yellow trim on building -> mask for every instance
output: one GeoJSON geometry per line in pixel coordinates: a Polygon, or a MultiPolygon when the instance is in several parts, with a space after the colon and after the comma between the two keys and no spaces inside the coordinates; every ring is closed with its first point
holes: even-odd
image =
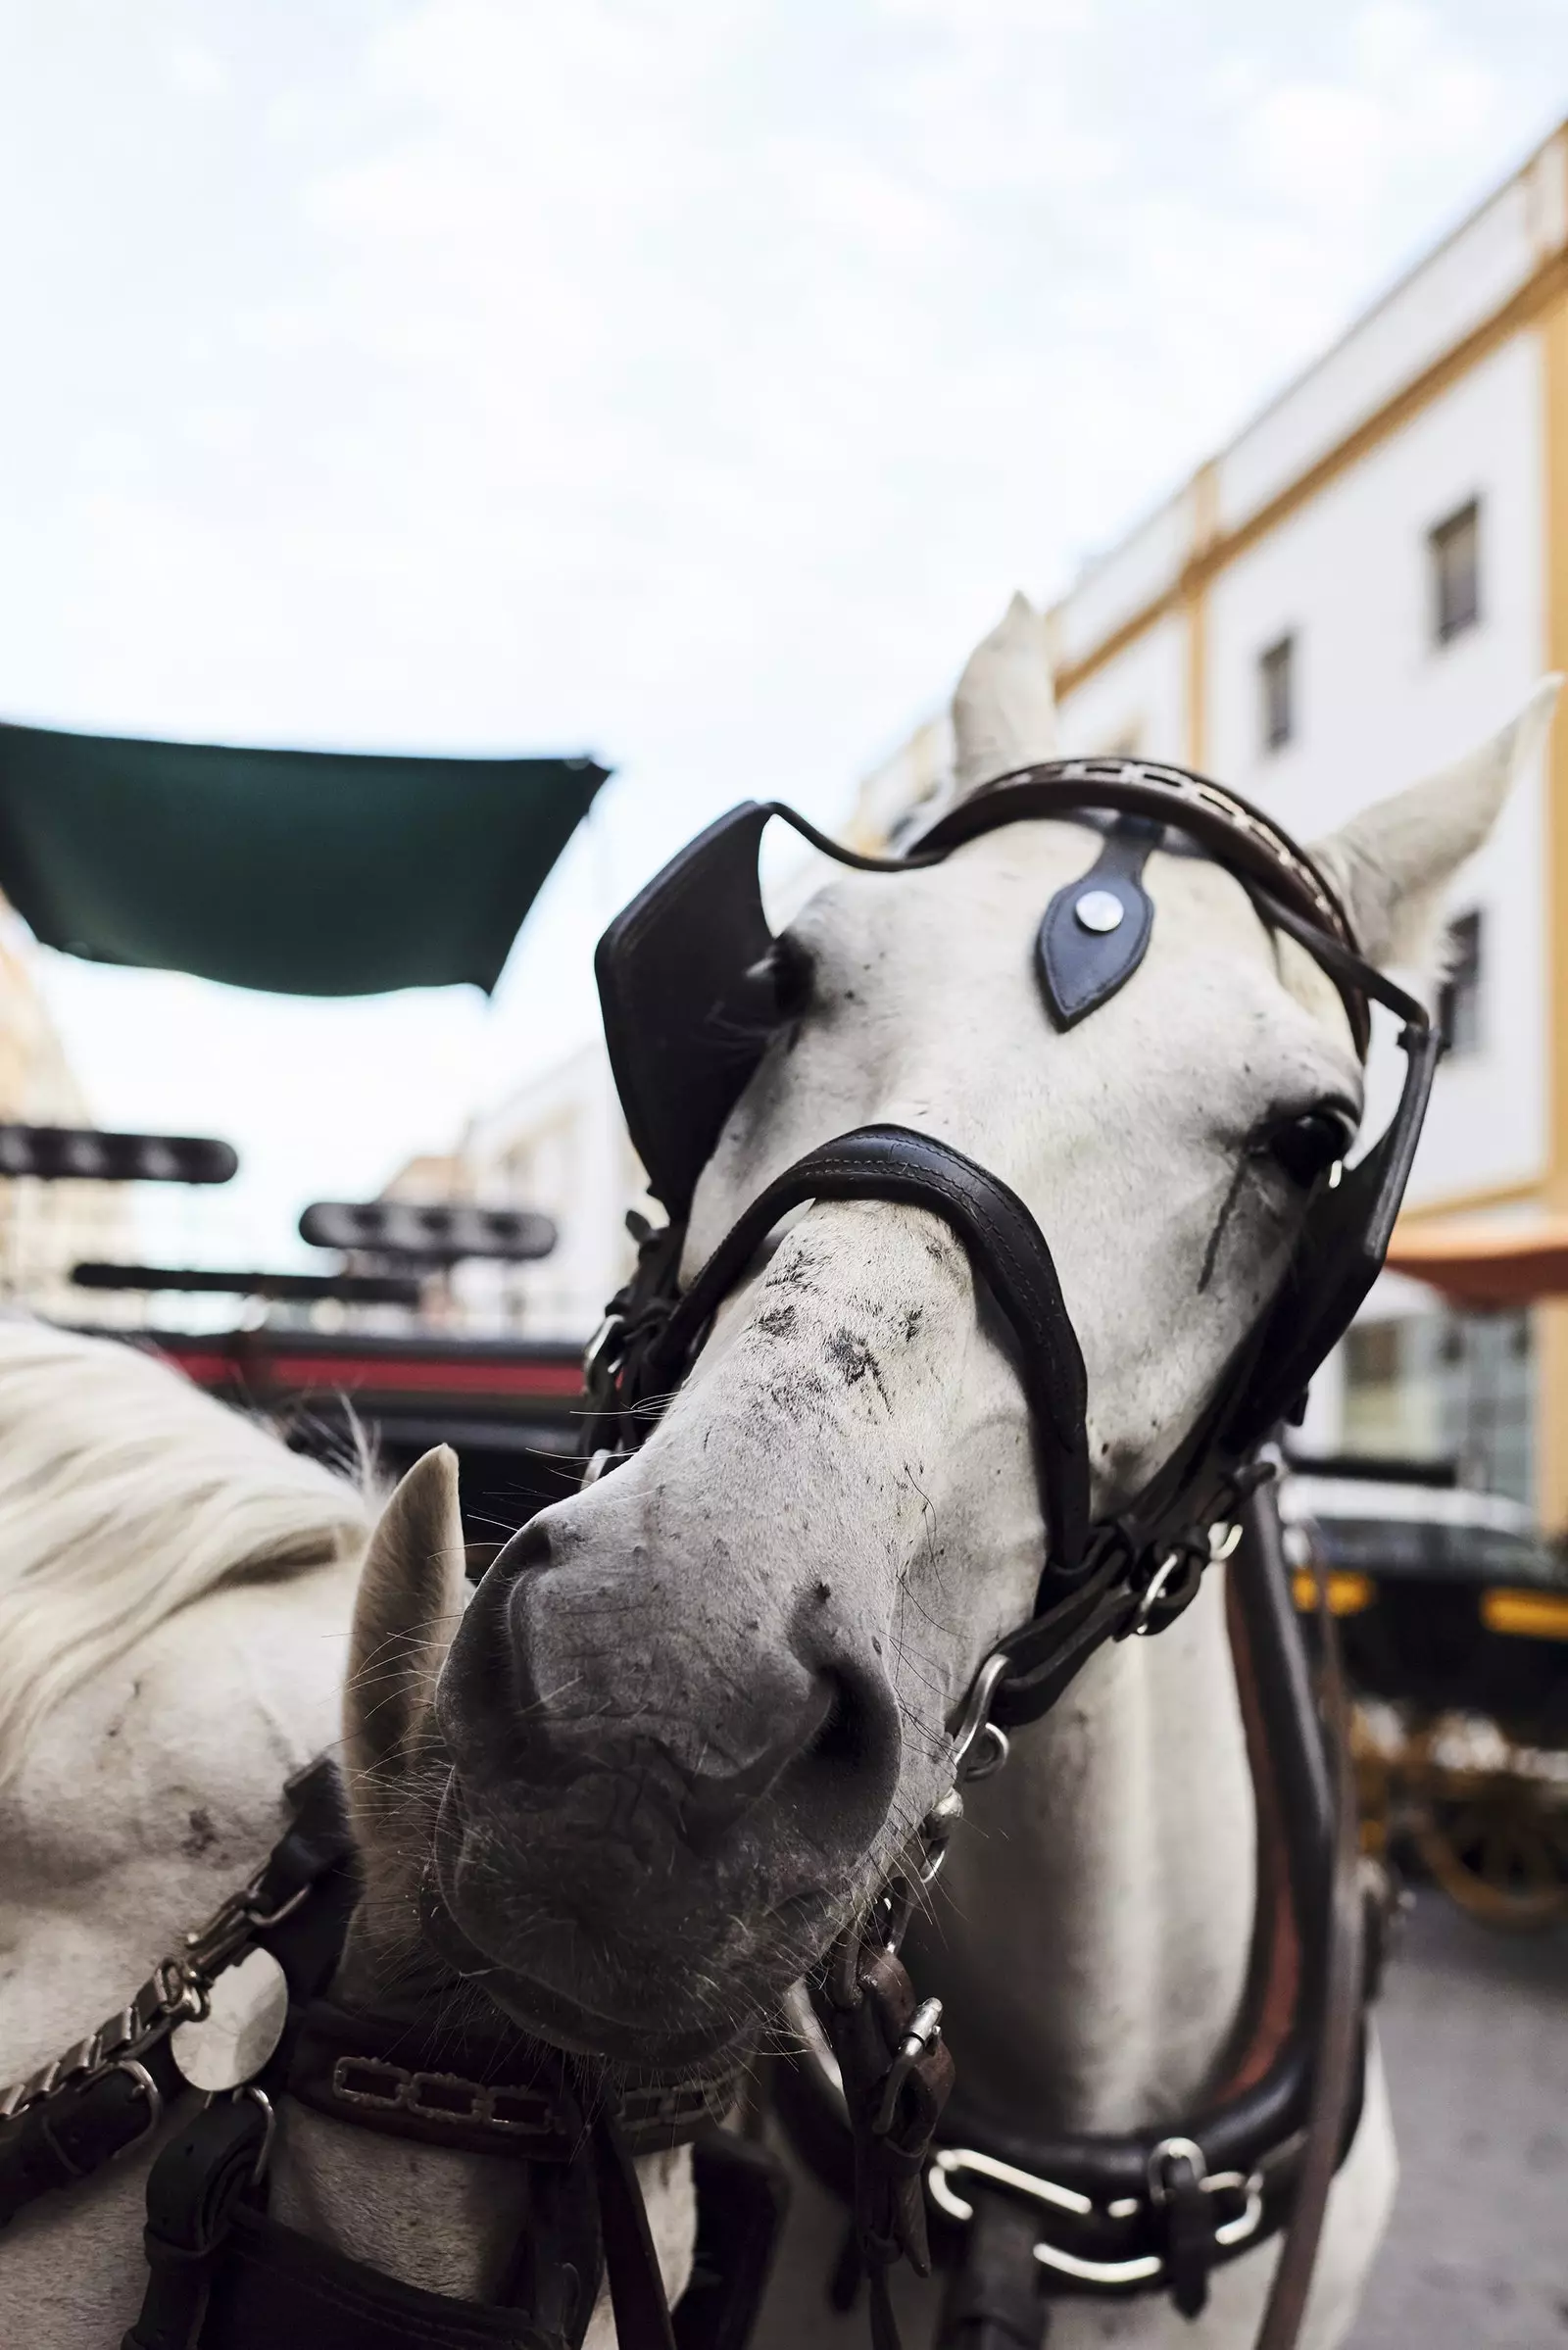
{"type": "MultiPolygon", "coordinates": [[[[1544,857],[1547,1015],[1547,1167],[1544,1201],[1551,1210],[1568,1211],[1568,714],[1560,711],[1548,742],[1544,857]]],[[[1540,321],[1544,448],[1543,517],[1546,667],[1568,670],[1568,289],[1562,288],[1540,321]]],[[[1537,1445],[1537,1502],[1542,1524],[1553,1533],[1568,1528],[1568,1301],[1552,1301],[1538,1307],[1537,1445]]]]}
{"type": "Polygon", "coordinates": [[[1186,724],[1188,764],[1197,770],[1204,768],[1207,737],[1207,575],[1202,566],[1218,532],[1218,476],[1212,461],[1200,467],[1192,482],[1190,495],[1193,534],[1191,558],[1183,572],[1182,597],[1186,629],[1186,724]]]}
{"type": "MultiPolygon", "coordinates": [[[[1194,766],[1203,765],[1207,732],[1206,590],[1217,575],[1430,407],[1502,346],[1523,332],[1535,333],[1541,350],[1544,459],[1543,538],[1546,617],[1544,666],[1568,673],[1568,245],[1551,243],[1561,215],[1544,195],[1553,167],[1568,185],[1568,125],[1546,142],[1525,174],[1536,210],[1538,266],[1512,295],[1234,529],[1220,530],[1217,513],[1220,459],[1206,462],[1188,485],[1194,541],[1178,577],[1085,653],[1056,666],[1054,691],[1061,702],[1169,615],[1182,616],[1186,631],[1187,756],[1194,766]]],[[[1417,1222],[1530,1203],[1568,1213],[1568,713],[1564,710],[1550,738],[1545,851],[1547,987],[1547,1165],[1542,1174],[1414,1204],[1403,1215],[1417,1222]]],[[[1544,1529],[1568,1532],[1568,1300],[1543,1302],[1537,1309],[1536,1472],[1538,1511],[1544,1529]]],[[[1065,618],[1065,604],[1048,615],[1058,642],[1065,618]]]]}
{"type": "MultiPolygon", "coordinates": [[[[1514,335],[1555,316],[1568,294],[1568,249],[1559,249],[1539,267],[1507,302],[1401,388],[1307,468],[1230,532],[1216,532],[1206,546],[1198,548],[1178,578],[1086,653],[1058,668],[1055,685],[1058,701],[1067,697],[1169,613],[1184,610],[1216,575],[1404,426],[1514,335]]],[[[1213,473],[1215,460],[1194,479],[1194,492],[1203,472],[1213,473]]]]}
{"type": "Polygon", "coordinates": [[[1426,1199],[1400,1207],[1401,1223],[1421,1223],[1453,1217],[1481,1214],[1499,1208],[1540,1202],[1544,1197],[1547,1182],[1544,1174],[1426,1199]]]}

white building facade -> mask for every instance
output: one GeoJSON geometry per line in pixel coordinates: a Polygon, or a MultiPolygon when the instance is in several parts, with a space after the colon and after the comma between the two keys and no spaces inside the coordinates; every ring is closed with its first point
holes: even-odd
{"type": "Polygon", "coordinates": [[[549,1256],[531,1263],[503,1266],[474,1261],[456,1270],[456,1296],[467,1318],[480,1325],[519,1329],[531,1337],[586,1340],[602,1318],[606,1300],[627,1277],[635,1254],[625,1224],[626,1209],[638,1200],[651,1212],[642,1172],[626,1132],[602,1041],[595,1039],[514,1091],[489,1111],[471,1122],[458,1151],[465,1195],[488,1203],[525,1206],[549,1215],[558,1228],[557,1246],[549,1256]]]}
{"type": "MultiPolygon", "coordinates": [[[[1515,713],[1544,670],[1568,668],[1568,126],[1144,525],[1088,569],[1048,617],[1064,752],[1162,757],[1205,770],[1262,806],[1304,841],[1464,753],[1515,713]]],[[[1454,901],[1453,973],[1445,1007],[1453,1047],[1440,1071],[1407,1208],[1418,1219],[1455,1212],[1507,1219],[1568,1210],[1568,711],[1561,712],[1540,771],[1526,779],[1454,901]]],[[[1307,1434],[1316,1446],[1457,1454],[1466,1473],[1536,1501],[1545,1526],[1568,1529],[1568,1304],[1517,1315],[1453,1316],[1414,1285],[1385,1277],[1348,1346],[1320,1382],[1307,1434]]],[[[943,780],[942,730],[928,725],[862,789],[858,827],[870,838],[943,780]]]]}

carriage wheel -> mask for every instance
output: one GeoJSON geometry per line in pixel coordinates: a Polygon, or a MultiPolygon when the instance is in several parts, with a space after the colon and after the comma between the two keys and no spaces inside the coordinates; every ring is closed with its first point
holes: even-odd
{"type": "Polygon", "coordinates": [[[1386,1860],[1389,1850],[1393,1787],[1393,1774],[1388,1756],[1371,1738],[1359,1706],[1351,1711],[1349,1730],[1349,1748],[1355,1779],[1359,1819],[1359,1848],[1363,1855],[1386,1860]]]}
{"type": "Polygon", "coordinates": [[[1508,1776],[1434,1772],[1415,1829],[1416,1845],[1434,1880],[1465,1912],[1492,1926],[1519,1931],[1541,1930],[1568,1917],[1568,1813],[1544,1802],[1536,1787],[1508,1776]]]}

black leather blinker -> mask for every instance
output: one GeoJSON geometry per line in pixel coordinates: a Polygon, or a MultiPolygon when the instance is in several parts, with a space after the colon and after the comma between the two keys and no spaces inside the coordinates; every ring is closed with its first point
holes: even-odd
{"type": "Polygon", "coordinates": [[[1059,1028],[1069,1028],[1112,996],[1140,966],[1152,934],[1154,908],[1141,881],[1148,855],[1159,844],[1164,827],[1148,817],[1123,814],[1108,828],[1101,854],[1088,872],[1054,893],[1041,924],[1036,949],[1037,969],[1048,1006],[1059,1028]]]}

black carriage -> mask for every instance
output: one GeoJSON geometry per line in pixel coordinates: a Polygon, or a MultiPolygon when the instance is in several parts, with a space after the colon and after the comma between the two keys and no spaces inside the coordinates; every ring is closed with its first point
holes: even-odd
{"type": "Polygon", "coordinates": [[[1537,1533],[1531,1511],[1505,1496],[1465,1489],[1451,1465],[1358,1459],[1298,1460],[1282,1483],[1281,1501],[1298,1606],[1308,1614],[1319,1605],[1319,1582],[1338,1624],[1347,1667],[1356,1693],[1353,1733],[1366,1847],[1403,1850],[1466,1910],[1491,1924],[1533,1928],[1568,1915],[1568,1562],[1537,1533]]]}

